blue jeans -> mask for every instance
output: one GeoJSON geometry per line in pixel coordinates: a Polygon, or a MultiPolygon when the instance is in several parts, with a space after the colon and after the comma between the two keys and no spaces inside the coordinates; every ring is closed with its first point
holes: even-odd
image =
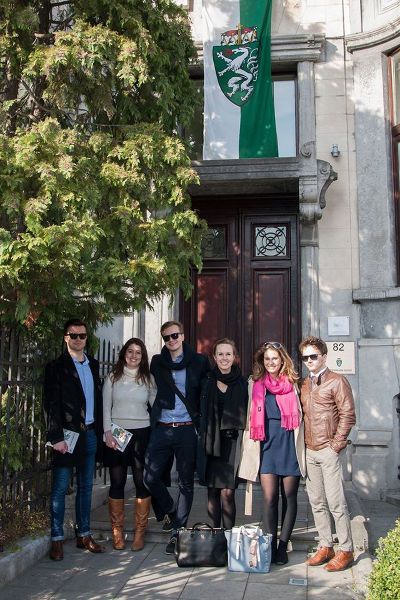
{"type": "Polygon", "coordinates": [[[194,476],[196,460],[197,436],[193,425],[187,425],[175,428],[158,425],[152,430],[145,460],[144,483],[159,506],[164,515],[169,513],[176,509],[176,515],[172,525],[174,530],[186,526],[193,500],[194,476]],[[164,472],[172,456],[175,456],[179,490],[178,498],[175,506],[172,498],[163,480],[164,472]]]}
{"type": "MultiPolygon", "coordinates": [[[[82,536],[91,535],[90,526],[91,501],[97,444],[96,434],[94,430],[89,430],[85,433],[81,434],[86,436],[86,458],[85,462],[76,468],[76,472],[77,488],[75,506],[76,515],[77,535],[82,536]]],[[[65,509],[65,498],[72,475],[72,467],[55,467],[53,471],[51,501],[50,511],[51,515],[51,541],[58,541],[64,539],[64,529],[63,529],[65,509]]]]}

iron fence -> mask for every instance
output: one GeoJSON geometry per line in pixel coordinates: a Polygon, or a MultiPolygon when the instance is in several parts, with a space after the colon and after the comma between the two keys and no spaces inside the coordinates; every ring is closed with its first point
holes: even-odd
{"type": "MultiPolygon", "coordinates": [[[[10,518],[18,510],[30,511],[47,506],[51,483],[50,451],[45,447],[45,422],[42,406],[42,389],[44,365],[50,359],[60,353],[60,349],[49,352],[44,356],[40,349],[13,330],[3,329],[0,334],[0,534],[5,524],[5,519],[10,518]]],[[[119,348],[109,342],[102,341],[97,352],[97,358],[100,363],[100,375],[103,379],[110,370],[116,359],[119,348]]],[[[99,464],[97,476],[103,473],[99,464]]],[[[0,551],[2,551],[0,535],[0,551]]]]}

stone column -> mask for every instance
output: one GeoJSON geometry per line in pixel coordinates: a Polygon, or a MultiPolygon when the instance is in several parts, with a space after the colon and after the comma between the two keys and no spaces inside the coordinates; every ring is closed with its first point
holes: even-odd
{"type": "Polygon", "coordinates": [[[327,188],[337,177],[328,162],[316,160],[315,151],[316,128],[315,117],[314,64],[309,61],[298,62],[299,119],[299,143],[301,163],[299,182],[300,238],[301,260],[302,335],[319,335],[319,302],[318,243],[318,221],[322,216],[322,210],[325,206],[325,193],[327,188]]]}

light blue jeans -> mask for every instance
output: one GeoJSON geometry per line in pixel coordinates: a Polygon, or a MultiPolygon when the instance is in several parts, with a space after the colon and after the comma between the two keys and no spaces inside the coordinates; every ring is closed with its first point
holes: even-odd
{"type": "MultiPolygon", "coordinates": [[[[86,436],[86,461],[76,469],[77,490],[75,504],[77,532],[77,536],[84,536],[91,535],[90,526],[91,501],[97,444],[96,434],[94,430],[89,430],[85,433],[81,434],[86,436]]],[[[64,530],[65,498],[72,475],[72,467],[57,467],[53,468],[51,503],[50,509],[51,515],[51,541],[59,541],[64,539],[64,530]]]]}

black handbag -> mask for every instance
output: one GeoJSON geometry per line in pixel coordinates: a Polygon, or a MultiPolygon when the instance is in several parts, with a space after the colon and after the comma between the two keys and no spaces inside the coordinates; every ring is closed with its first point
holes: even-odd
{"type": "Polygon", "coordinates": [[[223,567],[227,565],[227,541],[225,535],[225,530],[221,528],[213,528],[208,523],[200,522],[195,524],[192,528],[179,528],[177,534],[177,541],[175,547],[175,556],[178,567],[223,567]]]}

